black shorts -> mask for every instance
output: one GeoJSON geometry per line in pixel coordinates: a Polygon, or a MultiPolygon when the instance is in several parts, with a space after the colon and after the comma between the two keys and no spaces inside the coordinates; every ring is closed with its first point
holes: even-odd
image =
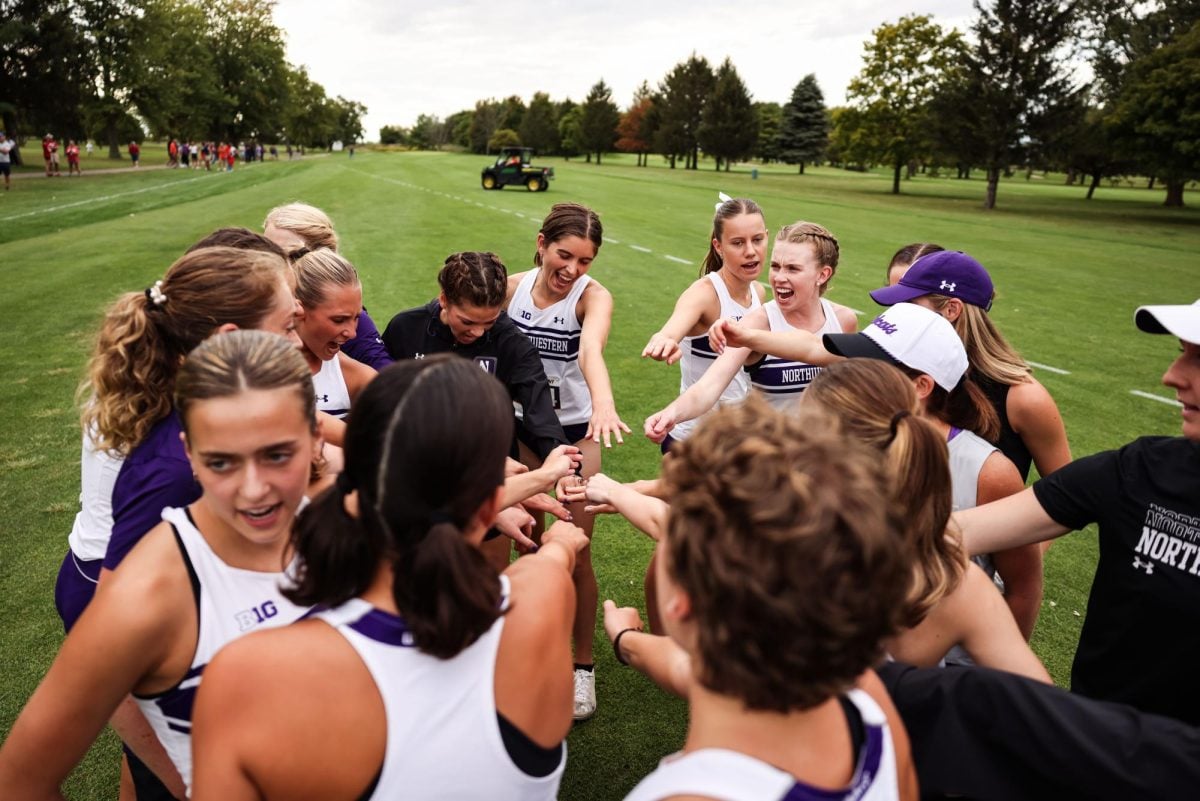
{"type": "Polygon", "coordinates": [[[573,444],[585,438],[589,425],[587,422],[583,423],[568,425],[562,425],[567,442],[573,444]]]}
{"type": "Polygon", "coordinates": [[[8,177],[11,173],[11,162],[6,162],[4,163],[0,163],[0,173],[8,177]]]}

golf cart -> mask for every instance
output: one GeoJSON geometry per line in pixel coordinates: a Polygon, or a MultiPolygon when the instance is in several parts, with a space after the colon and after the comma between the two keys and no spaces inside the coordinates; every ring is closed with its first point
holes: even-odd
{"type": "Polygon", "coordinates": [[[483,168],[481,176],[482,187],[487,190],[501,189],[508,184],[523,184],[529,191],[546,191],[554,172],[552,167],[535,167],[530,164],[533,149],[526,147],[504,147],[493,165],[483,168]]]}

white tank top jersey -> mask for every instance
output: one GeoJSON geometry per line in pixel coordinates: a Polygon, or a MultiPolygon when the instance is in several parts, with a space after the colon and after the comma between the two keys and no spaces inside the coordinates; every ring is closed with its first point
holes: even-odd
{"type": "MultiPolygon", "coordinates": [[[[680,367],[681,372],[680,395],[684,392],[702,376],[718,356],[709,345],[707,331],[697,336],[684,338],[680,343],[681,352],[680,367]]],[[[732,299],[723,280],[716,271],[705,276],[711,283],[718,297],[720,305],[720,317],[741,320],[746,314],[762,305],[755,287],[751,286],[751,302],[749,306],[743,306],[732,299]]],[[[739,371],[720,396],[717,405],[740,402],[748,395],[751,381],[744,371],[739,371]]],[[[681,441],[687,438],[702,417],[678,423],[669,434],[673,440],[681,441]]]]}
{"type": "Polygon", "coordinates": [[[332,359],[322,362],[319,372],[312,376],[317,410],[325,412],[339,419],[344,418],[350,411],[351,402],[339,359],[336,354],[332,359]]]}
{"type": "Polygon", "coordinates": [[[818,788],[798,781],[791,775],[771,765],[739,752],[723,749],[703,749],[687,754],[669,756],[631,791],[624,801],[656,801],[678,795],[695,795],[722,801],[899,801],[899,792],[895,752],[884,713],[869,695],[860,690],[851,690],[846,696],[862,714],[865,735],[852,780],[847,788],[840,790],[818,788]]]}
{"type": "Polygon", "coordinates": [[[162,518],[172,525],[183,554],[196,599],[199,628],[196,649],[191,668],[177,685],[163,692],[148,696],[135,695],[135,700],[178,770],[190,793],[192,776],[191,743],[191,720],[192,708],[203,670],[221,647],[251,632],[290,624],[304,615],[308,608],[295,605],[282,595],[281,588],[289,579],[291,568],[283,572],[260,572],[229,566],[217,556],[192,521],[186,509],[168,508],[163,510],[162,518]]]}
{"type": "MultiPolygon", "coordinates": [[[[776,409],[786,412],[794,410],[796,401],[822,368],[818,366],[767,355],[760,362],[747,368],[752,387],[762,393],[764,398],[776,409]]],[[[842,333],[833,304],[822,297],[820,303],[824,316],[824,324],[814,333],[818,335],[842,333]]],[[[775,301],[771,300],[764,305],[771,331],[781,331],[796,330],[787,321],[775,301]]]]}
{"type": "MultiPolygon", "coordinates": [[[[505,620],[502,615],[478,640],[453,658],[443,660],[418,650],[402,618],[379,610],[359,598],[316,615],[337,629],[356,650],[370,672],[383,699],[387,724],[384,764],[369,799],[403,798],[442,799],[486,798],[492,801],[552,801],[556,797],[566,760],[565,742],[559,766],[546,777],[532,777],[522,772],[509,757],[499,728],[494,692],[496,658],[505,620]]],[[[506,576],[502,576],[502,608],[507,608],[509,584],[506,576]]]]}
{"type": "Polygon", "coordinates": [[[509,317],[530,340],[539,353],[550,388],[552,401],[560,423],[565,426],[588,423],[592,413],[590,394],[579,364],[582,325],[576,314],[577,305],[591,279],[587,274],[577,279],[564,299],[544,309],[539,308],[533,301],[532,290],[539,270],[532,270],[522,278],[507,309],[509,317]]]}
{"type": "Polygon", "coordinates": [[[997,448],[972,432],[952,427],[948,441],[949,463],[952,481],[952,503],[954,511],[969,509],[977,506],[977,495],[978,477],[986,460],[997,448]]]}
{"type": "Polygon", "coordinates": [[[124,457],[95,448],[93,438],[85,432],[82,443],[80,509],[75,518],[68,540],[70,549],[75,556],[82,560],[104,559],[111,536],[113,525],[112,499],[115,485],[124,463],[124,457]]]}
{"type": "MultiPolygon", "coordinates": [[[[985,462],[997,448],[972,432],[952,427],[948,441],[949,463],[952,482],[952,506],[954,511],[974,508],[977,504],[978,478],[985,462]]],[[[1003,594],[1004,585],[996,570],[991,554],[978,554],[970,557],[993,581],[1003,594]]],[[[964,648],[956,645],[947,654],[944,661],[950,664],[970,665],[975,663],[964,648]]]]}

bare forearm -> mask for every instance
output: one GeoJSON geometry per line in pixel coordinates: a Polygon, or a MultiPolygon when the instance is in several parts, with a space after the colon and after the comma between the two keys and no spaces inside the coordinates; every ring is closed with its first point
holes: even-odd
{"type": "Polygon", "coordinates": [[[690,660],[686,653],[669,637],[631,630],[625,632],[620,638],[620,655],[629,665],[645,675],[666,692],[686,698],[690,675],[690,660]]]}
{"type": "Polygon", "coordinates": [[[823,366],[831,363],[839,358],[825,350],[820,337],[814,333],[798,330],[784,331],[754,330],[747,333],[747,344],[753,351],[770,355],[785,359],[823,366]]]}
{"type": "Polygon", "coordinates": [[[610,494],[609,503],[634,526],[655,540],[659,540],[664,532],[669,506],[662,500],[644,495],[626,485],[619,485],[610,494]]]}

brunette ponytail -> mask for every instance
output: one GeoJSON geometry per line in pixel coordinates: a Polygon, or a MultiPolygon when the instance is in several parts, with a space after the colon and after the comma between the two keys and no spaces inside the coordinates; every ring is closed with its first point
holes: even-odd
{"type": "Polygon", "coordinates": [[[366,591],[383,560],[388,560],[393,571],[392,594],[418,648],[440,658],[450,658],[478,639],[502,613],[500,578],[463,533],[504,481],[504,460],[512,438],[513,422],[510,399],[500,383],[467,360],[447,353],[404,362],[387,367],[364,389],[350,415],[346,433],[345,472],[301,517],[292,540],[302,561],[297,587],[288,596],[299,603],[335,605],[366,591]],[[351,494],[358,513],[354,518],[345,510],[351,494]]]}
{"type": "Polygon", "coordinates": [[[393,595],[417,644],[423,651],[443,659],[452,657],[473,643],[502,613],[500,584],[498,576],[479,550],[467,542],[459,528],[452,521],[434,522],[413,547],[400,554],[393,564],[393,595]]]}

